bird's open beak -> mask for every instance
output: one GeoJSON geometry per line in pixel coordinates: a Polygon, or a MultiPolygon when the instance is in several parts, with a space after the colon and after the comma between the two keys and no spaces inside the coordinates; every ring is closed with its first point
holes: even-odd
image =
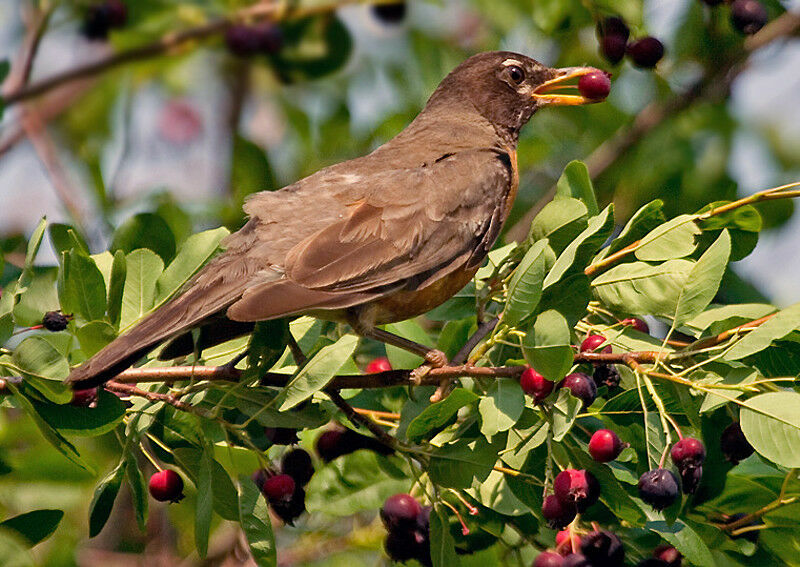
{"type": "Polygon", "coordinates": [[[558,76],[542,84],[534,90],[532,96],[541,103],[551,105],[578,105],[589,104],[603,101],[603,98],[588,98],[578,93],[577,84],[577,79],[585,75],[592,73],[604,73],[598,69],[590,67],[571,67],[556,69],[558,76]],[[570,94],[571,92],[579,94],[570,94]]]}

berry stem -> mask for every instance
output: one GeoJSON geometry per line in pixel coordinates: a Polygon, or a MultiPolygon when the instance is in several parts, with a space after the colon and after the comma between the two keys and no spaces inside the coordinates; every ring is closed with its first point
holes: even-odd
{"type": "Polygon", "coordinates": [[[445,500],[441,498],[440,502],[447,507],[454,513],[462,527],[462,535],[466,536],[470,534],[470,530],[464,521],[459,511],[451,504],[445,500]]]}
{"type": "Polygon", "coordinates": [[[461,502],[463,503],[468,510],[470,514],[474,516],[479,514],[479,509],[469,503],[463,495],[458,491],[454,489],[447,489],[461,502]]]}
{"type": "Polygon", "coordinates": [[[162,468],[155,458],[145,446],[141,441],[138,444],[139,448],[142,453],[158,472],[162,472],[162,468]]]}

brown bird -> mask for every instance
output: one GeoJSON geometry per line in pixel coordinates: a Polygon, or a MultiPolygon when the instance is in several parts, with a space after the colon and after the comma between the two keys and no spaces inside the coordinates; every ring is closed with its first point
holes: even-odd
{"type": "Polygon", "coordinates": [[[513,204],[518,185],[516,149],[520,130],[538,109],[550,105],[577,105],[598,101],[581,96],[570,80],[599,71],[586,66],[553,70],[522,54],[501,51],[478,54],[464,61],[443,80],[415,120],[391,140],[364,157],[333,165],[278,191],[255,193],[243,207],[250,218],[242,229],[223,240],[224,251],[209,262],[175,297],[145,318],[72,372],[68,380],[76,389],[97,386],[132,365],[162,342],[171,341],[161,352],[162,359],[184,355],[251,331],[256,321],[303,314],[350,323],[356,333],[421,354],[432,367],[447,363],[443,354],[375,327],[417,316],[444,302],[469,282],[490,251],[513,204]],[[201,328],[196,346],[190,330],[201,328]]]}

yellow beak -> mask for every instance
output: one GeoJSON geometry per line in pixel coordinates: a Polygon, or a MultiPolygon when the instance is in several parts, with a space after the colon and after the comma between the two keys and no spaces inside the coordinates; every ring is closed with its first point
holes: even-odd
{"type": "Polygon", "coordinates": [[[577,82],[573,83],[568,82],[573,79],[578,79],[583,76],[593,73],[605,73],[602,71],[592,67],[572,67],[556,69],[558,75],[554,78],[542,84],[534,90],[532,96],[541,103],[551,105],[579,105],[596,103],[604,100],[604,98],[588,98],[580,94],[569,94],[570,90],[573,92],[577,91],[577,82]]]}

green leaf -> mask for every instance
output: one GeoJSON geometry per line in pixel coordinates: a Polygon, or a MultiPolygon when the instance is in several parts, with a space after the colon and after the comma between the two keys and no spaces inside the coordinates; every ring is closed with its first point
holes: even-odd
{"type": "Polygon", "coordinates": [[[195,545],[201,558],[204,558],[207,554],[209,536],[213,505],[212,462],[212,456],[208,450],[203,450],[200,459],[196,482],[197,496],[195,520],[195,545]]]}
{"type": "Polygon", "coordinates": [[[274,536],[271,524],[268,505],[263,495],[250,478],[242,475],[239,480],[238,498],[239,508],[239,521],[248,543],[254,562],[260,567],[273,567],[277,565],[277,556],[274,536]]]}
{"type": "Polygon", "coordinates": [[[6,79],[10,70],[10,62],[8,59],[0,60],[0,83],[6,79]]]}
{"type": "Polygon", "coordinates": [[[729,349],[723,358],[730,360],[738,360],[759,352],[769,346],[773,341],[784,337],[794,330],[800,329],[800,302],[780,311],[774,316],[745,335],[729,349]]]}
{"type": "Polygon", "coordinates": [[[111,513],[115,499],[120,489],[125,472],[124,466],[124,462],[120,462],[114,470],[112,471],[103,479],[95,490],[89,510],[89,536],[94,537],[99,534],[105,525],[111,513]]]}
{"type": "Polygon", "coordinates": [[[553,419],[552,424],[553,440],[559,442],[564,438],[571,428],[583,404],[581,400],[572,395],[568,388],[561,388],[558,392],[558,396],[553,406],[553,419]]]}
{"type": "Polygon", "coordinates": [[[85,353],[87,357],[91,357],[117,337],[117,333],[113,326],[105,321],[93,321],[82,326],[77,330],[76,335],[81,346],[81,350],[85,353]]]}
{"type": "Polygon", "coordinates": [[[205,231],[191,236],[184,242],[175,258],[160,275],[156,283],[156,305],[163,303],[184,285],[208,260],[218,249],[220,243],[230,232],[222,227],[217,229],[205,231]]]}
{"type": "Polygon", "coordinates": [[[283,389],[276,400],[276,405],[280,411],[286,411],[312,396],[316,392],[325,388],[330,381],[351,357],[354,352],[359,340],[357,336],[348,334],[343,336],[335,343],[321,349],[291,380],[283,389]]]}
{"type": "Polygon", "coordinates": [[[445,506],[439,502],[435,503],[430,515],[430,547],[432,563],[434,567],[456,567],[460,565],[460,561],[456,553],[454,540],[450,532],[448,515],[445,506]]]}
{"type": "Polygon", "coordinates": [[[525,407],[525,401],[524,394],[517,380],[501,380],[496,381],[490,388],[486,396],[481,399],[478,406],[481,417],[481,433],[490,438],[499,432],[506,431],[515,425],[519,419],[525,407]]]}
{"type": "Polygon", "coordinates": [[[86,321],[102,319],[106,311],[106,286],[102,275],[94,260],[78,250],[74,249],[63,254],[63,266],[59,281],[59,294],[62,310],[66,313],[72,314],[86,321]]]}
{"type": "Polygon", "coordinates": [[[582,161],[574,160],[567,165],[558,181],[556,185],[556,198],[570,197],[580,199],[586,206],[590,217],[599,214],[599,210],[593,185],[586,166],[582,161]]]}
{"type": "Polygon", "coordinates": [[[564,377],[573,364],[573,355],[570,338],[570,329],[565,317],[555,310],[548,310],[538,315],[531,329],[529,329],[523,341],[523,352],[530,365],[550,381],[557,381],[564,377]]]}
{"type": "Polygon", "coordinates": [[[51,243],[58,257],[61,257],[63,252],[68,252],[74,248],[86,255],[89,255],[89,248],[82,236],[77,233],[74,227],[66,224],[52,223],[48,228],[51,243]]]}
{"type": "Polygon", "coordinates": [[[43,419],[62,434],[70,436],[98,436],[113,430],[122,420],[125,413],[125,404],[115,395],[100,388],[98,392],[96,407],[79,407],[68,404],[62,405],[31,400],[31,403],[39,415],[43,419]]]}
{"type": "Polygon", "coordinates": [[[163,262],[153,251],[146,249],[138,249],[127,255],[127,273],[123,290],[122,303],[120,318],[120,332],[125,331],[146,314],[150,310],[154,303],[156,283],[159,276],[163,270],[163,262]]]}
{"type": "Polygon", "coordinates": [[[655,228],[642,238],[634,253],[636,259],[644,261],[660,261],[685,257],[691,254],[696,248],[696,236],[701,232],[695,221],[696,215],[681,215],[655,228]]]}
{"type": "Polygon", "coordinates": [[[745,401],[740,413],[740,423],[746,438],[757,452],[774,463],[791,468],[800,468],[800,393],[785,391],[760,394],[745,401]]]}
{"type": "Polygon", "coordinates": [[[642,238],[647,234],[666,221],[663,211],[664,204],[662,200],[657,199],[641,207],[629,220],[620,232],[618,236],[612,241],[607,249],[607,254],[612,254],[642,238]]]}
{"type": "Polygon", "coordinates": [[[144,478],[133,453],[127,452],[125,458],[125,470],[127,479],[131,490],[131,494],[137,523],[141,531],[145,532],[147,523],[148,511],[148,489],[144,478]]]}
{"type": "Polygon", "coordinates": [[[569,271],[574,268],[582,271],[590,259],[611,234],[614,225],[613,206],[609,205],[599,214],[589,219],[587,228],[572,241],[558,257],[555,263],[549,271],[544,281],[544,289],[558,282],[569,271]]]}
{"type": "Polygon", "coordinates": [[[537,215],[532,222],[528,238],[532,243],[546,238],[557,255],[587,227],[588,212],[585,204],[577,199],[567,198],[562,198],[548,202],[537,215]]]}
{"type": "Polygon", "coordinates": [[[650,315],[671,317],[675,314],[681,292],[684,288],[694,266],[694,262],[682,259],[673,259],[656,265],[652,265],[642,262],[625,263],[612,268],[593,279],[591,283],[595,296],[608,308],[623,313],[638,315],[650,315]]]}
{"type": "Polygon", "coordinates": [[[532,245],[516,268],[508,288],[508,299],[502,315],[502,321],[510,326],[515,326],[527,316],[533,313],[541,299],[545,268],[545,249],[548,245],[548,240],[541,240],[532,245]]]}
{"type": "Polygon", "coordinates": [[[410,422],[406,430],[406,436],[409,441],[417,443],[426,437],[429,432],[437,430],[445,425],[455,416],[459,409],[477,400],[478,396],[471,391],[461,388],[455,388],[444,400],[430,405],[410,422]]]}
{"type": "Polygon", "coordinates": [[[42,242],[45,230],[47,225],[46,218],[42,218],[36,228],[33,232],[28,242],[26,253],[24,268],[19,280],[19,287],[18,292],[21,293],[26,286],[32,276],[33,264],[42,242]]]}
{"type": "Polygon", "coordinates": [[[113,236],[109,249],[112,253],[119,249],[128,254],[138,249],[148,249],[158,255],[165,264],[169,263],[175,255],[176,245],[175,238],[165,220],[153,213],[139,213],[130,218],[117,228],[113,236]]]}
{"type": "MultiPolygon", "coordinates": [[[[422,345],[429,346],[433,345],[432,339],[416,320],[407,320],[396,323],[386,325],[385,330],[392,333],[410,340],[422,345]]],[[[415,368],[424,362],[423,358],[408,351],[392,345],[386,345],[386,352],[393,368],[398,369],[408,369],[415,368]]]]}
{"type": "Polygon", "coordinates": [[[463,438],[454,443],[438,448],[432,453],[428,472],[431,480],[443,486],[455,488],[469,488],[476,479],[479,483],[487,478],[497,458],[499,448],[482,437],[475,439],[463,438]]]}
{"type": "MultiPolygon", "coordinates": [[[[236,497],[236,489],[225,468],[216,460],[212,458],[210,466],[211,470],[212,498],[214,511],[224,519],[236,522],[239,516],[236,497]]],[[[173,452],[176,461],[197,487],[200,481],[198,472],[201,468],[204,452],[198,449],[185,447],[176,449],[173,452]]]]}
{"type": "Polygon", "coordinates": [[[664,521],[648,521],[645,527],[657,534],[679,551],[693,567],[718,567],[714,560],[708,547],[701,537],[689,526],[681,520],[677,520],[670,526],[664,521]]]}
{"type": "Polygon", "coordinates": [[[316,80],[341,68],[349,59],[353,43],[349,32],[338,17],[329,16],[327,17],[312,17],[283,22],[281,27],[284,34],[284,46],[279,53],[270,57],[275,69],[283,81],[290,82],[316,80]]]}
{"type": "Polygon", "coordinates": [[[0,530],[5,529],[13,531],[21,535],[32,546],[33,546],[46,539],[55,531],[64,515],[64,511],[55,509],[42,509],[21,514],[8,519],[0,523],[0,530]]]}
{"type": "Polygon", "coordinates": [[[119,250],[114,253],[109,280],[107,306],[108,319],[115,328],[119,326],[123,299],[124,289],[127,273],[127,259],[123,251],[119,250]]]}
{"type": "Polygon", "coordinates": [[[15,364],[24,374],[52,380],[63,380],[69,375],[69,364],[66,358],[49,342],[42,336],[33,336],[27,338],[20,343],[14,351],[12,359],[15,364]]]}
{"type": "Polygon", "coordinates": [[[708,248],[694,265],[679,296],[673,321],[673,328],[677,328],[686,321],[701,313],[712,301],[718,290],[727,266],[731,250],[731,240],[727,230],[723,230],[718,239],[708,248]]]}

